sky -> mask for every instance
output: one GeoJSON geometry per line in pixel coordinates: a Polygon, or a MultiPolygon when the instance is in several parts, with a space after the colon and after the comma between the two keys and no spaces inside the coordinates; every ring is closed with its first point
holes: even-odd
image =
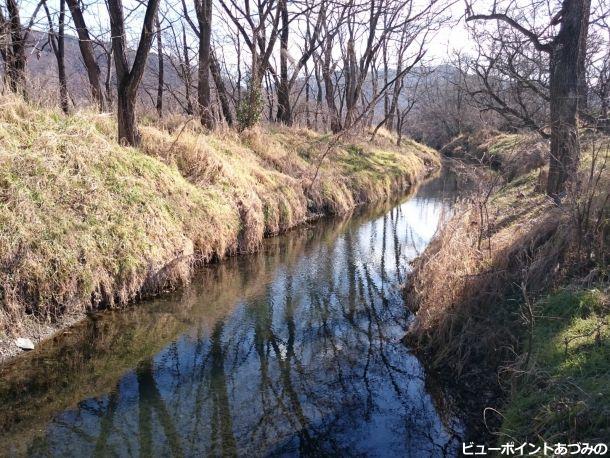
{"type": "Polygon", "coordinates": [[[450,7],[451,20],[442,26],[439,30],[435,40],[432,40],[428,47],[429,49],[429,56],[440,64],[449,56],[453,55],[455,51],[467,52],[472,49],[472,44],[470,40],[468,31],[462,18],[464,14],[464,5],[460,2],[450,7]]]}
{"type": "MultiPolygon", "coordinates": [[[[462,19],[458,24],[456,20],[464,14],[464,5],[459,1],[453,0],[454,2],[447,12],[453,19],[441,27],[437,33],[436,38],[429,43],[429,56],[438,59],[443,58],[448,55],[448,52],[454,49],[461,49],[468,45],[468,34],[462,19]]],[[[88,0],[84,2],[87,4],[86,19],[90,28],[103,24],[108,22],[105,1],[88,0]]],[[[22,16],[22,24],[27,24],[32,13],[38,3],[38,0],[21,0],[22,16]]],[[[47,26],[47,21],[43,11],[39,10],[35,28],[46,30],[47,26]]],[[[57,2],[50,0],[48,3],[51,11],[53,12],[57,10],[57,2]]],[[[135,4],[135,0],[124,0],[124,4],[128,8],[130,4],[135,4]]],[[[220,9],[220,6],[216,6],[217,13],[220,9]]],[[[69,32],[75,34],[73,30],[69,32]]]]}
{"type": "MultiPolygon", "coordinates": [[[[460,18],[464,15],[464,4],[462,0],[446,0],[451,4],[445,13],[450,19],[444,23],[429,41],[427,47],[426,60],[428,64],[436,65],[441,64],[453,55],[456,50],[467,52],[473,48],[464,20],[460,18]]],[[[104,0],[84,0],[87,5],[86,18],[89,27],[93,30],[100,27],[109,28],[109,23],[104,0]]],[[[27,24],[32,13],[39,0],[21,0],[22,16],[22,23],[27,24]]],[[[221,8],[216,0],[215,4],[216,26],[225,28],[227,18],[221,18],[219,14],[221,8]]],[[[235,59],[235,51],[226,46],[221,50],[230,65],[235,59]]],[[[37,28],[44,30],[48,27],[46,18],[42,10],[38,13],[37,28]]],[[[57,11],[57,0],[47,0],[51,11],[57,11]]],[[[136,0],[123,0],[126,8],[136,4],[136,0]]],[[[485,8],[490,0],[479,0],[479,8],[485,8]]],[[[132,34],[134,41],[138,38],[139,33],[134,26],[132,34]]],[[[74,35],[74,31],[69,24],[68,33],[74,35]]],[[[415,0],[414,4],[422,3],[428,0],[415,0]]],[[[194,50],[196,49],[195,40],[192,36],[193,41],[192,45],[194,50]]],[[[216,43],[222,46],[222,39],[216,43]]],[[[187,0],[187,4],[192,4],[192,0],[187,0]]],[[[187,24],[187,30],[190,30],[187,24]]]]}

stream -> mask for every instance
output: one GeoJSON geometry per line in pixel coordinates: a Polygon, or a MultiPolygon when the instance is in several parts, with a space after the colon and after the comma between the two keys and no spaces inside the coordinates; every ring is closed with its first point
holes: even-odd
{"type": "Polygon", "coordinates": [[[0,367],[0,456],[337,456],[457,457],[460,447],[460,421],[438,407],[443,404],[417,358],[401,341],[412,318],[405,307],[400,287],[409,275],[409,263],[426,247],[444,214],[450,211],[457,194],[456,179],[448,172],[421,185],[415,193],[399,201],[360,209],[348,218],[328,218],[265,241],[260,253],[232,258],[201,269],[188,288],[121,310],[94,314],[32,351],[0,367]]]}

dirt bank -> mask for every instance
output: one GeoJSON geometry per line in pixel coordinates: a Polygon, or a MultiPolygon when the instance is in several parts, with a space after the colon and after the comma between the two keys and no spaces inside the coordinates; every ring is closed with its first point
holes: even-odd
{"type": "Polygon", "coordinates": [[[419,180],[441,166],[437,152],[409,140],[397,148],[392,137],[384,133],[371,142],[355,138],[334,143],[330,137],[302,129],[251,130],[240,134],[233,132],[200,133],[194,123],[168,119],[163,126],[142,125],[143,144],[140,150],[117,145],[112,116],[84,112],[65,117],[57,111],[36,108],[15,98],[2,97],[0,107],[0,360],[16,353],[15,337],[29,337],[35,342],[80,319],[87,311],[121,306],[189,282],[194,266],[227,256],[256,250],[265,236],[274,235],[323,214],[342,214],[359,205],[406,191],[419,180]]]}

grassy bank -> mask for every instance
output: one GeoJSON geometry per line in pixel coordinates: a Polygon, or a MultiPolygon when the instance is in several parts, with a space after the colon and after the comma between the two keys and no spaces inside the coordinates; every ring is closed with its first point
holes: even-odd
{"type": "Polygon", "coordinates": [[[84,112],[65,117],[57,111],[35,108],[16,98],[0,98],[0,347],[3,355],[14,349],[14,336],[27,336],[37,340],[91,310],[117,306],[188,282],[194,266],[223,256],[256,250],[264,236],[276,234],[320,215],[345,213],[355,206],[402,192],[440,165],[436,152],[410,141],[397,148],[389,136],[379,136],[374,143],[354,139],[334,144],[328,136],[297,129],[252,130],[243,133],[221,132],[206,135],[198,131],[194,122],[168,119],[163,126],[143,125],[143,146],[139,149],[120,147],[114,138],[115,126],[112,116],[84,112]]]}
{"type": "MultiPolygon", "coordinates": [[[[595,324],[607,321],[604,293],[589,293],[593,289],[607,289],[610,236],[610,175],[604,162],[608,157],[608,142],[604,138],[588,143],[583,166],[579,197],[567,197],[558,207],[540,191],[544,170],[528,167],[521,174],[510,176],[493,172],[460,207],[416,262],[405,294],[409,307],[417,313],[417,318],[406,339],[424,355],[429,367],[452,382],[458,405],[466,414],[474,440],[499,429],[514,441],[574,438],[572,426],[581,421],[578,411],[588,412],[582,403],[585,397],[598,413],[590,411],[592,419],[609,410],[608,397],[598,401],[599,385],[593,381],[607,379],[610,359],[600,359],[601,352],[574,350],[594,339],[605,345],[608,338],[608,323],[600,325],[599,336],[575,337],[595,324]],[[567,336],[572,336],[566,353],[552,351],[567,336]],[[597,305],[579,306],[593,296],[597,305]],[[574,378],[577,372],[583,376],[583,384],[574,378]],[[491,410],[483,411],[487,406],[499,410],[499,415],[491,410]],[[555,295],[544,300],[549,291],[555,295]],[[573,385],[573,393],[565,388],[573,385]],[[573,394],[582,389],[580,397],[573,394]]],[[[607,433],[607,423],[600,424],[592,420],[591,433],[577,438],[583,440],[607,433]]],[[[486,140],[493,149],[506,143],[506,135],[486,140]]],[[[511,139],[512,144],[524,145],[529,140],[511,139]]]]}
{"type": "Polygon", "coordinates": [[[0,426],[0,448],[9,454],[16,447],[16,456],[27,455],[28,448],[45,430],[45,426],[57,413],[71,408],[84,399],[104,394],[141,361],[153,357],[171,342],[190,330],[185,338],[194,339],[211,332],[217,322],[232,312],[232,307],[244,298],[261,295],[280,264],[292,264],[299,258],[299,254],[313,244],[321,242],[322,236],[332,240],[341,233],[347,221],[338,219],[323,232],[300,231],[282,240],[277,239],[267,245],[266,251],[253,254],[248,264],[248,276],[238,267],[240,260],[233,258],[198,271],[193,285],[148,302],[145,307],[134,307],[100,315],[90,320],[83,320],[71,328],[70,332],[39,347],[36,351],[27,353],[0,366],[0,426]]]}
{"type": "MultiPolygon", "coordinates": [[[[9,456],[31,455],[36,443],[43,441],[48,424],[61,412],[76,408],[85,399],[103,397],[140,362],[153,358],[163,360],[169,356],[157,355],[164,348],[175,357],[173,341],[178,340],[177,347],[182,347],[183,341],[194,342],[212,334],[215,327],[250,298],[264,297],[279,268],[292,269],[302,259],[302,255],[321,245],[330,245],[350,227],[355,227],[365,221],[381,216],[396,204],[391,200],[383,205],[376,205],[353,216],[347,215],[323,221],[318,224],[298,229],[285,237],[278,237],[267,240],[263,249],[249,256],[247,261],[234,257],[198,270],[190,286],[149,301],[144,305],[95,315],[92,319],[82,320],[64,334],[43,343],[37,350],[11,360],[0,366],[0,438],[0,450],[5,450],[9,456]]],[[[247,307],[249,319],[237,325],[236,331],[247,333],[257,312],[260,301],[255,301],[247,307]]],[[[198,383],[206,383],[205,378],[196,378],[193,389],[203,389],[198,383]]],[[[186,364],[180,367],[187,373],[186,364]]]]}
{"type": "Polygon", "coordinates": [[[549,143],[537,134],[514,134],[502,133],[491,130],[485,130],[467,134],[463,134],[457,137],[443,148],[441,152],[447,157],[456,159],[468,164],[481,165],[488,167],[502,174],[505,179],[509,181],[545,164],[548,160],[549,143]]]}
{"type": "MultiPolygon", "coordinates": [[[[594,443],[610,441],[610,334],[608,326],[610,322],[610,304],[608,290],[604,292],[598,288],[563,288],[533,304],[538,317],[533,328],[532,349],[528,371],[515,377],[512,392],[502,410],[501,441],[517,437],[520,441],[556,443],[570,443],[585,442],[594,443]]],[[[522,339],[527,340],[530,336],[523,334],[522,339]]]]}

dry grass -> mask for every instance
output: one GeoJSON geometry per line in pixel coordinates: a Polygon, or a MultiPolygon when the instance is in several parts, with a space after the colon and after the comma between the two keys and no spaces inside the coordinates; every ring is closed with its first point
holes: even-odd
{"type": "Polygon", "coordinates": [[[370,143],[358,139],[337,144],[326,158],[321,157],[331,143],[331,137],[304,129],[270,128],[265,130],[256,128],[240,133],[229,131],[210,136],[202,135],[195,128],[180,130],[177,136],[153,127],[143,129],[144,138],[143,149],[146,153],[177,167],[188,180],[196,185],[218,187],[231,194],[231,199],[237,203],[244,220],[248,221],[241,248],[246,251],[256,248],[263,235],[273,235],[289,229],[315,214],[341,214],[360,204],[388,197],[398,191],[406,190],[427,170],[440,167],[437,154],[422,145],[409,143],[398,149],[388,139],[370,143]],[[321,160],[320,172],[314,182],[315,170],[321,160]]]}
{"type": "Polygon", "coordinates": [[[497,365],[512,356],[510,348],[516,343],[509,323],[517,319],[517,309],[504,308],[502,304],[521,282],[522,269],[526,260],[530,264],[529,281],[541,288],[557,268],[562,256],[565,237],[570,236],[557,230],[563,218],[560,211],[553,208],[545,196],[534,191],[535,173],[516,181],[496,194],[488,204],[489,219],[481,229],[479,209],[464,204],[437,235],[421,257],[414,263],[414,270],[406,295],[409,307],[418,311],[416,324],[410,331],[424,351],[434,354],[433,367],[450,367],[458,377],[475,365],[485,361],[497,365]]]}
{"type": "Polygon", "coordinates": [[[81,316],[86,310],[121,305],[137,298],[189,281],[193,265],[239,252],[256,250],[264,235],[276,234],[323,213],[343,213],[359,204],[389,196],[393,192],[402,191],[439,164],[436,153],[413,142],[397,149],[385,138],[373,144],[358,140],[339,143],[321,164],[318,180],[311,181],[328,138],[314,132],[283,129],[264,131],[199,133],[193,123],[178,119],[168,120],[164,129],[144,125],[142,149],[123,148],[114,141],[115,127],[112,116],[83,112],[65,117],[56,110],[36,108],[15,98],[3,97],[0,103],[0,339],[26,334],[42,323],[53,324],[70,315],[81,316]]]}
{"type": "Polygon", "coordinates": [[[134,150],[120,147],[110,141],[85,119],[61,116],[54,112],[36,110],[14,99],[5,99],[0,110],[0,267],[0,292],[2,296],[0,327],[7,334],[17,334],[25,317],[32,316],[44,321],[53,320],[64,314],[125,303],[139,294],[158,290],[188,280],[193,259],[207,260],[216,254],[234,250],[240,221],[231,201],[216,190],[199,188],[189,183],[176,170],[134,150]]]}
{"type": "MultiPolygon", "coordinates": [[[[512,380],[510,375],[524,370],[522,366],[530,365],[531,342],[536,330],[538,315],[532,304],[538,296],[547,290],[577,281],[585,288],[608,281],[610,234],[610,184],[608,139],[590,138],[584,140],[585,149],[578,193],[569,193],[561,206],[557,206],[540,191],[540,177],[544,175],[544,169],[531,171],[506,183],[492,173],[488,186],[494,186],[488,198],[472,197],[459,208],[415,263],[406,292],[406,299],[410,308],[417,312],[417,318],[407,337],[427,358],[430,367],[460,381],[460,391],[474,401],[475,419],[480,423],[482,408],[497,401],[498,380],[512,380]]],[[[484,192],[484,185],[478,187],[478,193],[484,192]]]]}
{"type": "Polygon", "coordinates": [[[549,143],[537,134],[510,134],[489,130],[483,130],[470,134],[464,134],[459,136],[443,148],[441,152],[448,157],[455,158],[470,163],[486,165],[500,172],[505,179],[509,181],[544,165],[548,160],[549,143]]]}
{"type": "MultiPolygon", "coordinates": [[[[590,142],[582,166],[581,191],[577,198],[568,198],[560,208],[539,191],[540,176],[544,171],[533,170],[507,183],[491,177],[488,186],[495,186],[487,200],[473,196],[459,208],[416,262],[406,296],[410,307],[418,312],[418,319],[411,333],[425,348],[434,349],[438,365],[449,365],[459,376],[467,364],[494,356],[494,365],[514,351],[508,347],[514,343],[508,322],[518,319],[519,310],[502,307],[508,295],[520,298],[524,282],[528,291],[535,293],[571,274],[585,275],[594,272],[595,280],[607,276],[610,174],[607,169],[608,151],[607,140],[595,140],[595,148],[590,142]]],[[[483,193],[484,185],[476,190],[483,193]]]]}

